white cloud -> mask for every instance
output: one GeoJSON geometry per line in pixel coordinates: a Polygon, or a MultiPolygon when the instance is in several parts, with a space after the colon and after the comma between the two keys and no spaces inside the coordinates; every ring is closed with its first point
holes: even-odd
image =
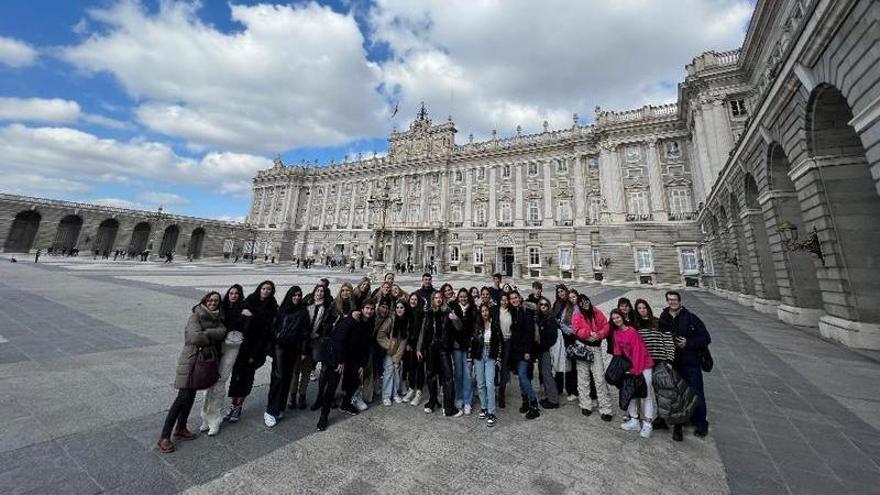
{"type": "Polygon", "coordinates": [[[598,104],[607,109],[625,109],[675,100],[675,84],[684,77],[684,65],[705,50],[738,48],[753,7],[745,0],[685,0],[674,2],[646,2],[642,1],[588,2],[511,0],[502,2],[378,0],[368,16],[372,31],[369,38],[376,43],[387,43],[394,56],[382,65],[386,93],[402,97],[402,111],[415,113],[419,100],[425,100],[436,121],[452,112],[459,130],[484,135],[496,127],[502,135],[511,135],[518,123],[527,131],[539,131],[543,120],[549,120],[552,127],[570,127],[573,112],[581,112],[583,122],[592,118],[592,108],[598,104]]]}
{"type": "Polygon", "coordinates": [[[67,198],[72,194],[78,194],[91,191],[92,187],[84,182],[42,175],[38,173],[24,173],[4,170],[0,165],[3,180],[0,184],[0,190],[15,194],[44,197],[67,198]]]}
{"type": "Polygon", "coordinates": [[[150,192],[144,192],[137,195],[137,198],[142,201],[150,204],[154,204],[166,206],[186,205],[190,202],[188,200],[174,193],[150,192]]]}
{"type": "Polygon", "coordinates": [[[0,120],[68,123],[75,122],[80,116],[80,107],[76,102],[57,98],[50,99],[36,98],[22,98],[0,97],[0,120]]]}
{"type": "MultiPolygon", "coordinates": [[[[159,183],[200,186],[225,192],[242,194],[241,185],[255,175],[257,171],[272,166],[271,160],[246,154],[212,153],[200,159],[181,156],[166,144],[140,140],[121,141],[97,137],[92,134],[66,127],[30,127],[20,124],[11,124],[0,128],[0,176],[5,177],[0,187],[9,190],[13,189],[6,177],[27,171],[32,177],[41,177],[50,182],[64,176],[71,185],[97,182],[114,182],[159,183]]],[[[38,190],[39,180],[29,183],[21,183],[16,191],[38,190]]]]}
{"type": "Polygon", "coordinates": [[[30,65],[37,59],[38,54],[36,50],[26,43],[12,38],[0,36],[0,64],[4,64],[13,67],[22,67],[30,65]]]}
{"type": "Polygon", "coordinates": [[[120,198],[100,198],[87,201],[90,203],[105,206],[113,207],[131,209],[137,209],[142,210],[148,208],[143,204],[120,198]]]}
{"type": "Polygon", "coordinates": [[[234,222],[244,222],[246,218],[246,216],[234,216],[220,215],[222,216],[217,216],[211,217],[217,220],[221,221],[234,222]]]}
{"type": "Polygon", "coordinates": [[[89,10],[90,21],[85,26],[97,25],[101,28],[79,44],[62,49],[63,58],[85,71],[111,73],[139,104],[136,113],[139,122],[155,131],[185,140],[197,149],[223,149],[271,154],[295,147],[335,145],[381,133],[386,107],[376,88],[381,81],[380,69],[366,59],[363,37],[352,15],[341,14],[312,3],[294,6],[266,5],[247,6],[231,5],[232,19],[243,27],[239,32],[225,34],[198,19],[197,4],[169,1],[161,2],[158,12],[152,15],[134,1],[123,1],[105,10],[89,10]]]}

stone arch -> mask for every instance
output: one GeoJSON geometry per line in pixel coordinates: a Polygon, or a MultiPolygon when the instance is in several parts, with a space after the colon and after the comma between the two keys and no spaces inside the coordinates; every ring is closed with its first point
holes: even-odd
{"type": "Polygon", "coordinates": [[[77,247],[79,238],[83,223],[83,218],[75,214],[71,214],[63,217],[57,226],[55,238],[53,245],[56,250],[69,250],[77,247]]]}
{"type": "Polygon", "coordinates": [[[109,251],[113,250],[120,224],[117,219],[109,218],[101,222],[98,228],[94,244],[94,249],[100,252],[109,251]]]}
{"type": "Polygon", "coordinates": [[[780,307],[780,318],[790,323],[815,325],[817,317],[807,314],[816,312],[802,311],[802,307],[813,311],[822,307],[821,294],[815,268],[809,253],[789,250],[783,241],[780,228],[787,225],[797,230],[802,235],[804,231],[804,220],[794,183],[789,174],[791,165],[783,148],[777,141],[767,145],[767,166],[770,204],[769,211],[765,208],[765,221],[770,218],[776,226],[768,234],[772,252],[780,254],[782,261],[775,264],[779,288],[780,298],[787,307],[780,307]]]}
{"type": "Polygon", "coordinates": [[[814,164],[798,181],[802,194],[804,214],[815,220],[812,226],[817,230],[829,270],[823,276],[823,297],[828,314],[845,319],[875,323],[880,322],[880,280],[877,276],[880,259],[876,248],[880,240],[880,203],[861,139],[849,123],[853,118],[852,110],[846,98],[839,89],[828,84],[820,84],[811,93],[805,120],[807,151],[814,164]]]}
{"type": "Polygon", "coordinates": [[[193,259],[197,259],[201,257],[205,236],[205,230],[201,226],[192,231],[190,238],[188,250],[188,255],[193,259]]]}
{"type": "Polygon", "coordinates": [[[759,191],[757,183],[754,177],[751,173],[746,173],[743,178],[743,187],[745,204],[746,208],[753,209],[758,209],[760,206],[758,200],[759,191]]]}
{"type": "Polygon", "coordinates": [[[148,244],[151,231],[151,225],[147,222],[140,222],[134,226],[129,246],[129,250],[134,253],[137,254],[141,253],[147,249],[148,244]]]}
{"type": "Polygon", "coordinates": [[[174,252],[176,247],[180,231],[179,225],[173,224],[165,228],[158,253],[162,255],[170,252],[174,252]]]}
{"type": "Polygon", "coordinates": [[[738,266],[732,267],[742,291],[747,294],[751,295],[755,295],[754,282],[752,275],[751,257],[746,246],[746,239],[742,219],[741,220],[742,207],[739,200],[733,190],[731,190],[728,197],[728,201],[731,214],[731,246],[736,255],[738,262],[738,266]]]}
{"type": "Polygon", "coordinates": [[[33,246],[42,218],[40,214],[34,210],[26,210],[18,213],[13,220],[12,225],[4,243],[4,252],[28,252],[33,246]]]}
{"type": "Polygon", "coordinates": [[[751,275],[756,295],[774,301],[779,299],[779,293],[778,284],[774,267],[765,218],[758,198],[759,190],[755,177],[750,173],[746,173],[743,178],[743,197],[746,209],[746,215],[743,225],[746,241],[752,267],[751,275]]]}

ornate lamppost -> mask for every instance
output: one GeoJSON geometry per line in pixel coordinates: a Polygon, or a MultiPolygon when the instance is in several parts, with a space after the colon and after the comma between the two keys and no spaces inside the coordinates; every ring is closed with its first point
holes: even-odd
{"type": "Polygon", "coordinates": [[[798,230],[796,226],[786,220],[779,220],[777,224],[777,231],[780,235],[785,249],[790,252],[797,251],[804,251],[814,254],[820,261],[823,267],[825,266],[825,256],[822,250],[821,243],[815,225],[806,239],[799,239],[798,230]]]}
{"type": "Polygon", "coordinates": [[[153,249],[155,236],[161,229],[164,240],[164,231],[162,228],[165,222],[170,216],[170,214],[164,211],[163,206],[160,205],[156,211],[147,215],[150,220],[150,223],[155,224],[156,228],[152,230],[151,235],[154,239],[149,240],[147,250],[150,251],[150,255],[154,255],[153,249]]]}
{"type": "Polygon", "coordinates": [[[376,195],[376,193],[371,194],[367,201],[371,208],[378,208],[380,215],[380,227],[377,233],[378,243],[375,250],[376,256],[372,263],[371,277],[377,278],[384,269],[386,265],[385,254],[385,233],[388,210],[394,206],[401,206],[403,202],[399,196],[392,197],[386,179],[376,195]]]}

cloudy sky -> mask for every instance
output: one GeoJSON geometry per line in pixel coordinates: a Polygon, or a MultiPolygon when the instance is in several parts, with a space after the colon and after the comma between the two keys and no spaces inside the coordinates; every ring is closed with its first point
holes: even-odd
{"type": "Polygon", "coordinates": [[[241,218],[249,205],[249,179],[279,153],[286,163],[342,160],[344,156],[385,150],[387,136],[394,127],[405,128],[423,100],[434,120],[454,117],[462,143],[471,132],[479,139],[497,129],[500,136],[513,135],[517,125],[536,132],[546,119],[552,127],[568,127],[575,112],[588,124],[596,104],[612,110],[673,101],[686,64],[702,51],[731,49],[741,45],[754,0],[439,0],[435,1],[395,0],[272,3],[162,0],[5,0],[0,3],[0,191],[150,209],[162,206],[175,212],[215,218],[241,218]],[[389,118],[399,101],[400,115],[389,118]]]}

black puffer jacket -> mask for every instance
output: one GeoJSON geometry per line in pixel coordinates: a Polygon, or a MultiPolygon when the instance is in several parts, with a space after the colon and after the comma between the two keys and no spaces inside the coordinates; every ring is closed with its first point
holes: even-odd
{"type": "Polygon", "coordinates": [[[511,362],[514,363],[524,359],[524,354],[530,354],[530,360],[535,358],[536,343],[535,340],[535,322],[531,312],[521,308],[515,308],[511,306],[510,309],[512,317],[511,336],[511,362]]]}
{"type": "Polygon", "coordinates": [[[551,314],[546,316],[538,316],[537,318],[539,334],[539,339],[538,348],[541,353],[548,352],[556,344],[558,337],[558,322],[551,314]]]}
{"type": "Polygon", "coordinates": [[[276,318],[275,333],[276,344],[286,348],[297,349],[299,353],[303,354],[307,353],[310,330],[310,324],[309,315],[305,305],[301,303],[296,305],[282,306],[282,309],[276,318]]]}
{"type": "Polygon", "coordinates": [[[675,369],[668,363],[660,363],[653,368],[652,383],[656,397],[656,403],[658,416],[665,419],[670,424],[683,424],[689,421],[697,405],[697,398],[687,383],[675,369]]]}
{"type": "Polygon", "coordinates": [[[440,350],[446,352],[451,352],[453,347],[453,336],[449,325],[447,325],[449,311],[443,308],[439,309],[430,309],[424,313],[422,329],[418,343],[417,351],[427,355],[431,346],[439,346],[440,350]]]}
{"type": "Polygon", "coordinates": [[[471,339],[474,327],[479,317],[479,313],[473,303],[467,305],[467,308],[463,310],[461,306],[456,300],[449,304],[450,311],[457,316],[456,320],[449,319],[448,324],[451,328],[454,340],[454,346],[456,350],[468,351],[470,347],[471,339]]]}
{"type": "MultiPolygon", "coordinates": [[[[472,342],[469,351],[468,358],[473,359],[482,359],[483,351],[485,346],[484,333],[485,328],[482,321],[478,321],[474,327],[472,342]]],[[[492,316],[491,323],[490,339],[488,357],[491,361],[498,358],[500,354],[501,345],[503,341],[503,336],[501,332],[500,326],[497,318],[492,316]]]]}

